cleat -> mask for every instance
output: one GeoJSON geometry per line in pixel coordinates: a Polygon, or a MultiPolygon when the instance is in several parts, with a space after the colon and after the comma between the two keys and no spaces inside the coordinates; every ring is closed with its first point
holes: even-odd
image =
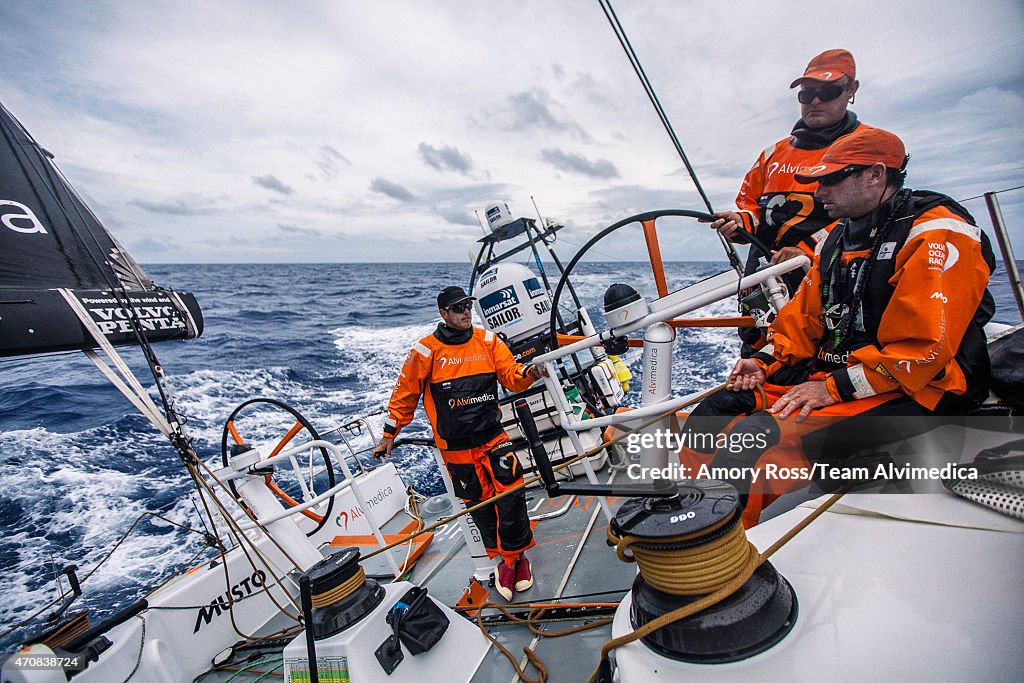
{"type": "Polygon", "coordinates": [[[514,593],[514,584],[516,583],[517,573],[515,566],[506,564],[504,561],[498,563],[495,572],[495,587],[501,596],[507,601],[512,601],[514,593]]]}
{"type": "Polygon", "coordinates": [[[517,592],[525,591],[532,587],[534,583],[532,572],[529,560],[523,555],[517,562],[515,570],[515,583],[514,587],[517,592]]]}

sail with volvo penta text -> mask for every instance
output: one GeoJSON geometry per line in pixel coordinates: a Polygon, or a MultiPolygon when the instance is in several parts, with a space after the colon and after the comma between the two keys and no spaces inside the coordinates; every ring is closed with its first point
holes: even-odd
{"type": "Polygon", "coordinates": [[[51,155],[37,143],[7,109],[0,105],[0,320],[0,357],[93,348],[98,345],[97,334],[114,346],[139,343],[141,334],[150,342],[198,337],[204,322],[194,295],[162,288],[155,284],[107,231],[54,164],[51,155]]]}

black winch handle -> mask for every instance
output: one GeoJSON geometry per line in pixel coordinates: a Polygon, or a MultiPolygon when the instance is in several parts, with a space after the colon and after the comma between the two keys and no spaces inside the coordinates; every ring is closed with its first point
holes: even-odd
{"type": "Polygon", "coordinates": [[[310,683],[319,683],[318,663],[316,657],[316,648],[312,620],[312,608],[310,579],[306,572],[299,575],[300,598],[303,617],[306,645],[306,650],[309,667],[310,683]]]}
{"type": "Polygon", "coordinates": [[[667,480],[657,480],[651,483],[593,484],[578,482],[565,483],[555,481],[554,472],[540,436],[533,415],[526,398],[518,398],[513,405],[524,436],[537,467],[538,472],[549,496],[554,497],[564,495],[628,496],[669,497],[678,493],[675,483],[667,480]]]}
{"type": "Polygon", "coordinates": [[[523,433],[537,466],[538,472],[545,487],[551,493],[558,488],[550,461],[545,450],[537,428],[536,423],[528,402],[526,398],[517,398],[514,403],[514,409],[516,413],[523,433]]]}

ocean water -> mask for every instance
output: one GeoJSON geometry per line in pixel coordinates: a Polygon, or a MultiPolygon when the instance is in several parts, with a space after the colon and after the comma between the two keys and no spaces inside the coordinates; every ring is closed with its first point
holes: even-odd
{"type": "MultiPolygon", "coordinates": [[[[469,264],[316,264],[308,265],[153,265],[145,269],[160,285],[195,292],[205,314],[205,333],[197,340],[155,346],[199,456],[219,467],[223,424],[237,404],[260,396],[287,402],[323,433],[355,417],[371,414],[370,425],[379,435],[385,405],[399,366],[412,343],[432,330],[437,320],[434,296],[444,285],[468,283],[469,264]]],[[[65,564],[76,564],[84,577],[145,510],[155,512],[182,525],[203,529],[185,472],[172,446],[78,353],[42,358],[0,360],[0,605],[0,632],[5,632],[56,595],[53,575],[65,564]]],[[[76,605],[91,608],[94,622],[127,605],[170,576],[203,548],[198,536],[151,517],[141,523],[84,585],[85,595],[76,605]]],[[[739,349],[734,331],[727,329],[681,330],[675,349],[673,377],[677,392],[703,390],[723,380],[739,349]]],[[[599,306],[604,290],[613,282],[627,282],[649,296],[654,290],[646,265],[619,263],[581,263],[575,285],[599,329],[603,327],[599,306]]],[[[423,448],[396,451],[395,461],[410,484],[425,494],[443,489],[431,455],[423,448]]],[[[677,263],[667,265],[671,290],[721,271],[721,264],[677,263]]],[[[993,282],[1001,322],[1019,322],[1002,269],[993,282]]],[[[129,363],[146,386],[152,382],[137,353],[124,351],[129,363]]],[[[697,314],[731,315],[736,303],[725,300],[697,314]]],[[[290,419],[271,424],[265,432],[245,436],[270,439],[280,435],[290,419]]],[[[430,434],[422,411],[404,435],[430,434]]],[[[0,635],[0,652],[9,652],[23,633],[0,635]]],[[[638,372],[640,350],[631,350],[624,359],[638,372]]]]}

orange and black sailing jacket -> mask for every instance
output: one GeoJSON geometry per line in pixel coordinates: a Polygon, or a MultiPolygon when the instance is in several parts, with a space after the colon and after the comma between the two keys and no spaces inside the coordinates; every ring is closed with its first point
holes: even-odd
{"type": "MultiPolygon", "coordinates": [[[[817,244],[826,237],[834,221],[828,215],[822,203],[813,196],[817,183],[805,184],[798,181],[794,176],[819,163],[831,144],[841,137],[865,125],[860,123],[853,112],[847,112],[843,120],[826,129],[809,129],[799,120],[788,137],[775,143],[762,152],[744,178],[735,202],[746,229],[774,249],[795,245],[812,258],[817,244]]],[[[742,356],[747,357],[764,343],[762,332],[759,328],[739,328],[738,333],[743,343],[742,356]]],[[[791,296],[800,285],[802,274],[799,269],[782,276],[791,296]]],[[[744,271],[747,275],[758,269],[760,252],[750,249],[744,271]]]]}
{"type": "Polygon", "coordinates": [[[393,437],[411,421],[421,394],[428,418],[434,430],[437,446],[443,450],[464,450],[482,445],[502,432],[497,389],[498,380],[508,390],[517,392],[529,388],[536,380],[528,373],[528,366],[514,362],[507,345],[492,332],[477,327],[462,333],[454,332],[441,323],[433,334],[418,341],[407,355],[389,402],[384,429],[385,436],[393,437]]]}
{"type": "Polygon", "coordinates": [[[762,152],[744,178],[736,200],[736,205],[742,215],[745,228],[773,247],[796,246],[812,257],[816,245],[827,233],[826,228],[833,224],[821,202],[814,197],[815,183],[805,184],[798,181],[794,176],[819,163],[832,142],[862,126],[853,112],[848,112],[843,120],[828,129],[815,130],[804,127],[802,120],[797,123],[790,136],[771,145],[762,152]]]}
{"type": "Polygon", "coordinates": [[[990,243],[965,210],[948,197],[935,193],[902,191],[868,217],[869,245],[843,246],[849,221],[841,222],[819,246],[813,264],[796,296],[782,309],[769,330],[769,343],[753,356],[768,375],[781,367],[809,363],[813,370],[829,372],[825,385],[836,401],[848,401],[900,390],[928,409],[934,409],[946,391],[982,400],[987,394],[989,367],[983,327],[995,310],[987,284],[996,264],[990,243]]]}

